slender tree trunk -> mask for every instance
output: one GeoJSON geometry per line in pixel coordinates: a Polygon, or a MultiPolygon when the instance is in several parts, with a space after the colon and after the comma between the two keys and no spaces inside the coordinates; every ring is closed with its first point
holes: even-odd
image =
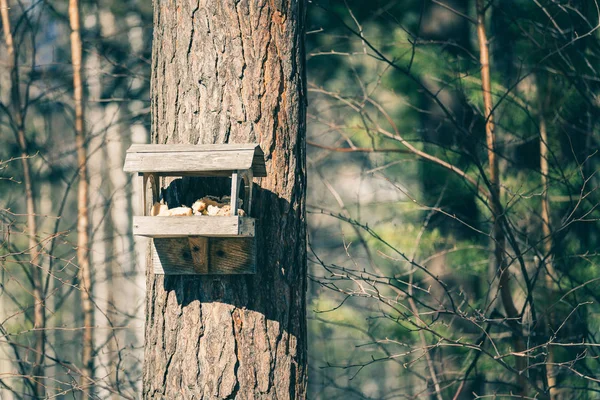
{"type": "MultiPolygon", "coordinates": [[[[129,124],[119,122],[119,125],[109,127],[107,133],[107,142],[108,182],[111,189],[110,193],[114,193],[111,204],[109,224],[107,220],[107,228],[110,227],[112,236],[112,243],[107,242],[111,259],[106,263],[107,285],[106,300],[109,308],[107,312],[113,324],[119,326],[125,324],[130,325],[131,321],[124,319],[116,314],[116,309],[128,315],[134,315],[143,298],[143,293],[138,290],[133,291],[132,288],[144,287],[142,285],[134,285],[134,281],[127,277],[126,267],[132,265],[130,251],[131,243],[128,195],[128,177],[122,169],[122,164],[131,134],[129,124]],[[138,301],[131,302],[130,298],[134,298],[138,301]]],[[[119,378],[116,367],[127,368],[123,363],[120,354],[119,343],[131,343],[138,349],[143,341],[136,342],[132,337],[126,338],[122,332],[112,330],[108,333],[108,351],[111,357],[111,383],[117,388],[119,378]]],[[[107,117],[114,121],[124,121],[129,114],[126,110],[116,106],[114,112],[107,113],[107,117]]],[[[116,393],[112,395],[113,399],[119,399],[116,393]]],[[[140,353],[138,360],[143,356],[140,353]]]]}
{"type": "MultiPolygon", "coordinates": [[[[101,152],[101,156],[105,161],[102,172],[103,190],[111,199],[104,198],[104,205],[100,213],[103,220],[104,259],[101,261],[103,274],[95,268],[97,278],[94,283],[96,297],[101,300],[102,310],[98,312],[96,322],[99,326],[101,320],[105,329],[96,336],[97,344],[107,346],[97,355],[97,374],[104,376],[107,383],[113,388],[118,388],[116,369],[119,363],[118,330],[113,330],[114,326],[128,325],[129,323],[116,313],[117,309],[127,315],[132,314],[132,310],[127,306],[117,308],[115,293],[121,293],[126,294],[125,304],[133,298],[142,299],[133,293],[130,286],[121,284],[115,277],[115,273],[123,263],[124,254],[127,250],[122,243],[126,241],[127,229],[129,222],[126,207],[125,183],[118,179],[124,174],[121,163],[125,156],[122,147],[122,139],[123,130],[127,128],[120,125],[121,117],[120,105],[109,105],[104,111],[105,143],[101,152]],[[124,237],[119,228],[126,224],[124,237]]],[[[119,399],[118,393],[114,391],[109,397],[119,399]]]]}
{"type": "Polygon", "coordinates": [[[29,246],[34,302],[34,316],[35,342],[34,346],[35,358],[32,374],[33,386],[35,391],[34,395],[38,397],[44,397],[45,393],[43,365],[44,361],[46,334],[45,336],[46,316],[44,306],[44,299],[42,283],[42,269],[39,257],[39,251],[37,238],[36,211],[33,190],[32,174],[30,168],[28,149],[26,138],[19,83],[18,59],[15,51],[9,16],[9,8],[6,0],[0,0],[0,11],[8,55],[11,80],[11,99],[14,109],[14,123],[16,130],[16,138],[19,146],[23,173],[23,178],[25,189],[25,197],[27,217],[27,228],[29,239],[29,246]]]}
{"type": "Polygon", "coordinates": [[[87,150],[85,134],[83,95],[82,60],[82,45],[81,41],[79,0],[69,0],[69,18],[71,29],[71,45],[73,72],[76,144],[79,173],[78,195],[77,199],[78,209],[78,225],[77,258],[79,266],[79,277],[84,323],[82,350],[82,377],[81,382],[84,399],[90,396],[94,371],[93,348],[93,336],[94,314],[93,305],[91,297],[92,289],[91,269],[89,259],[89,224],[88,209],[89,197],[87,167],[87,150]]]}
{"type": "MultiPolygon", "coordinates": [[[[84,125],[87,139],[87,167],[89,195],[90,238],[90,258],[94,295],[94,325],[99,329],[94,332],[94,372],[101,384],[95,386],[94,395],[104,399],[110,398],[111,394],[109,388],[114,386],[111,381],[113,364],[111,359],[114,355],[108,345],[112,333],[110,322],[109,300],[107,294],[112,287],[108,274],[112,257],[112,238],[113,234],[109,199],[111,195],[108,164],[109,154],[107,147],[109,140],[106,132],[112,122],[107,115],[107,107],[116,106],[99,101],[102,97],[104,72],[101,55],[94,51],[88,54],[83,62],[85,73],[86,100],[84,125]]],[[[103,37],[103,6],[98,3],[93,11],[95,23],[87,26],[87,32],[93,35],[95,41],[100,42],[103,37]]],[[[119,158],[117,154],[113,154],[113,158],[119,158]]],[[[115,33],[109,32],[106,38],[115,33]]]]}
{"type": "MultiPolygon", "coordinates": [[[[503,214],[500,196],[500,183],[498,158],[496,152],[496,140],[493,110],[492,87],[491,83],[489,49],[486,32],[485,21],[485,2],[481,0],[476,0],[477,12],[477,32],[480,55],[482,90],[484,103],[486,140],[488,158],[491,202],[490,207],[492,215],[494,248],[495,268],[499,278],[499,286],[500,294],[509,324],[513,330],[514,352],[519,353],[525,349],[521,336],[518,332],[520,326],[517,322],[519,314],[514,302],[510,285],[510,277],[506,255],[506,239],[502,225],[503,214]]],[[[523,357],[517,356],[516,361],[517,370],[524,372],[518,375],[519,386],[526,392],[526,385],[525,372],[526,364],[523,357]]]]}
{"type": "MultiPolygon", "coordinates": [[[[549,304],[554,304],[553,294],[554,288],[553,276],[555,276],[552,251],[553,244],[552,237],[550,211],[549,196],[548,192],[549,188],[548,141],[548,134],[545,114],[549,104],[550,98],[549,94],[550,80],[548,80],[548,84],[545,88],[540,84],[538,84],[539,102],[540,158],[540,169],[542,189],[541,210],[542,225],[543,247],[545,259],[545,280],[549,304]]],[[[555,361],[554,352],[554,348],[549,345],[546,372],[547,381],[551,400],[557,399],[558,394],[557,383],[553,365],[555,361]]],[[[551,332],[551,326],[554,320],[554,314],[551,310],[548,316],[548,331],[551,332]]]]}
{"type": "Polygon", "coordinates": [[[305,151],[304,0],[227,2],[223,1],[176,2],[172,0],[155,0],[152,75],[152,143],[235,143],[258,142],[266,154],[267,177],[255,180],[258,185],[252,210],[260,225],[257,240],[257,274],[247,276],[167,276],[147,274],[145,358],[143,396],[147,399],[180,398],[200,399],[305,398],[307,371],[305,294],[306,290],[305,151]]]}

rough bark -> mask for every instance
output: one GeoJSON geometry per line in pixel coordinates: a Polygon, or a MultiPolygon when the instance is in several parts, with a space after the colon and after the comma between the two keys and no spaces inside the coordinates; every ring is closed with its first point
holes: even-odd
{"type": "Polygon", "coordinates": [[[34,344],[35,360],[33,367],[31,381],[35,397],[45,397],[44,364],[46,336],[45,332],[46,324],[46,316],[44,302],[44,295],[42,279],[42,267],[40,261],[37,234],[36,208],[34,198],[33,183],[30,165],[28,145],[25,135],[25,127],[19,82],[18,58],[14,47],[14,43],[9,16],[9,8],[7,0],[0,0],[0,13],[8,55],[11,85],[11,101],[14,113],[14,122],[13,126],[20,151],[20,158],[22,166],[27,218],[27,231],[29,243],[29,248],[32,282],[32,292],[34,300],[34,314],[33,319],[35,331],[35,340],[34,344]]]}
{"type": "Polygon", "coordinates": [[[91,296],[92,288],[92,278],[89,254],[89,218],[88,211],[89,195],[87,165],[87,148],[86,144],[83,97],[82,52],[79,4],[79,0],[69,0],[69,18],[71,30],[71,51],[73,72],[75,122],[75,134],[79,175],[77,203],[78,208],[77,227],[78,236],[77,245],[77,257],[79,269],[79,278],[83,317],[82,358],[82,374],[81,385],[84,398],[88,398],[91,392],[94,369],[93,349],[94,345],[93,333],[94,321],[94,310],[91,296]]]}
{"type": "Polygon", "coordinates": [[[252,208],[260,228],[257,238],[257,274],[250,276],[218,276],[194,277],[147,275],[144,398],[226,399],[276,398],[281,399],[305,398],[307,372],[305,296],[306,289],[305,156],[304,1],[222,1],[176,2],[172,0],[155,0],[152,76],[152,143],[259,143],[265,153],[268,176],[258,180],[252,208]]]}

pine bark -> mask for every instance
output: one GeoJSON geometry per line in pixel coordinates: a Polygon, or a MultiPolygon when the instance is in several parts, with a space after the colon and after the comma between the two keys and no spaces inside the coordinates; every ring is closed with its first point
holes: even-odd
{"type": "Polygon", "coordinates": [[[257,274],[248,276],[164,276],[148,273],[147,280],[144,383],[143,392],[146,399],[191,399],[260,398],[305,399],[307,370],[305,296],[306,288],[305,167],[305,139],[304,0],[263,1],[259,0],[179,2],[171,0],[155,0],[152,75],[152,143],[259,143],[265,153],[268,177],[256,180],[252,215],[258,219],[257,250],[257,274]]]}

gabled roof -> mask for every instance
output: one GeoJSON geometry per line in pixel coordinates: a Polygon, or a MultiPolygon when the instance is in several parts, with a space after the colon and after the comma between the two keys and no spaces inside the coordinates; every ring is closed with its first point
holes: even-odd
{"type": "Polygon", "coordinates": [[[257,144],[223,144],[201,145],[171,144],[134,144],[127,151],[124,167],[125,172],[155,173],[163,175],[182,176],[188,175],[211,176],[218,176],[227,175],[234,171],[241,170],[253,170],[253,177],[266,177],[264,154],[257,144]]]}

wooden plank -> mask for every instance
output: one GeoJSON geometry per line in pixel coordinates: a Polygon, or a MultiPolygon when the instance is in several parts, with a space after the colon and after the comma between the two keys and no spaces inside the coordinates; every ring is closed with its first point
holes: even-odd
{"type": "Polygon", "coordinates": [[[255,219],[250,217],[238,217],[240,219],[239,232],[239,237],[254,237],[256,228],[255,223],[255,219]]]}
{"type": "Polygon", "coordinates": [[[257,144],[216,144],[200,145],[178,144],[133,144],[128,148],[127,153],[141,153],[170,152],[202,152],[225,151],[250,150],[254,151],[257,147],[260,148],[257,144]]]}
{"type": "Polygon", "coordinates": [[[209,267],[209,239],[205,237],[188,237],[189,246],[189,250],[192,256],[193,263],[194,269],[200,273],[208,273],[209,267]]]}
{"type": "Polygon", "coordinates": [[[206,275],[229,274],[250,274],[255,273],[256,246],[254,238],[155,238],[152,245],[152,261],[155,274],[176,275],[206,275]]]}
{"type": "Polygon", "coordinates": [[[132,145],[127,151],[124,167],[124,172],[148,172],[175,175],[191,175],[202,172],[206,175],[211,172],[243,170],[252,169],[255,177],[266,177],[264,154],[258,145],[254,144],[226,145],[132,145]]]}
{"type": "Polygon", "coordinates": [[[217,171],[180,171],[160,172],[156,172],[152,174],[161,177],[185,177],[183,176],[191,177],[230,177],[234,170],[221,170],[217,171]]]}
{"type": "Polygon", "coordinates": [[[209,251],[208,238],[188,237],[190,238],[158,239],[154,240],[152,246],[152,262],[155,274],[204,274],[208,273],[208,267],[209,251]]]}
{"type": "Polygon", "coordinates": [[[127,153],[124,168],[124,172],[165,172],[182,171],[195,172],[210,171],[233,170],[243,170],[252,168],[254,152],[239,150],[237,151],[220,151],[197,153],[199,152],[181,152],[165,153],[161,152],[147,153],[127,153]]]}
{"type": "Polygon", "coordinates": [[[255,220],[249,217],[231,216],[190,216],[186,217],[166,216],[133,216],[133,231],[134,235],[163,238],[174,237],[194,236],[217,237],[254,237],[255,233],[255,220]]]}
{"type": "Polygon", "coordinates": [[[209,246],[209,258],[210,262],[209,269],[209,274],[248,274],[255,273],[256,241],[252,238],[237,238],[233,239],[225,238],[211,238],[209,246]]]}

